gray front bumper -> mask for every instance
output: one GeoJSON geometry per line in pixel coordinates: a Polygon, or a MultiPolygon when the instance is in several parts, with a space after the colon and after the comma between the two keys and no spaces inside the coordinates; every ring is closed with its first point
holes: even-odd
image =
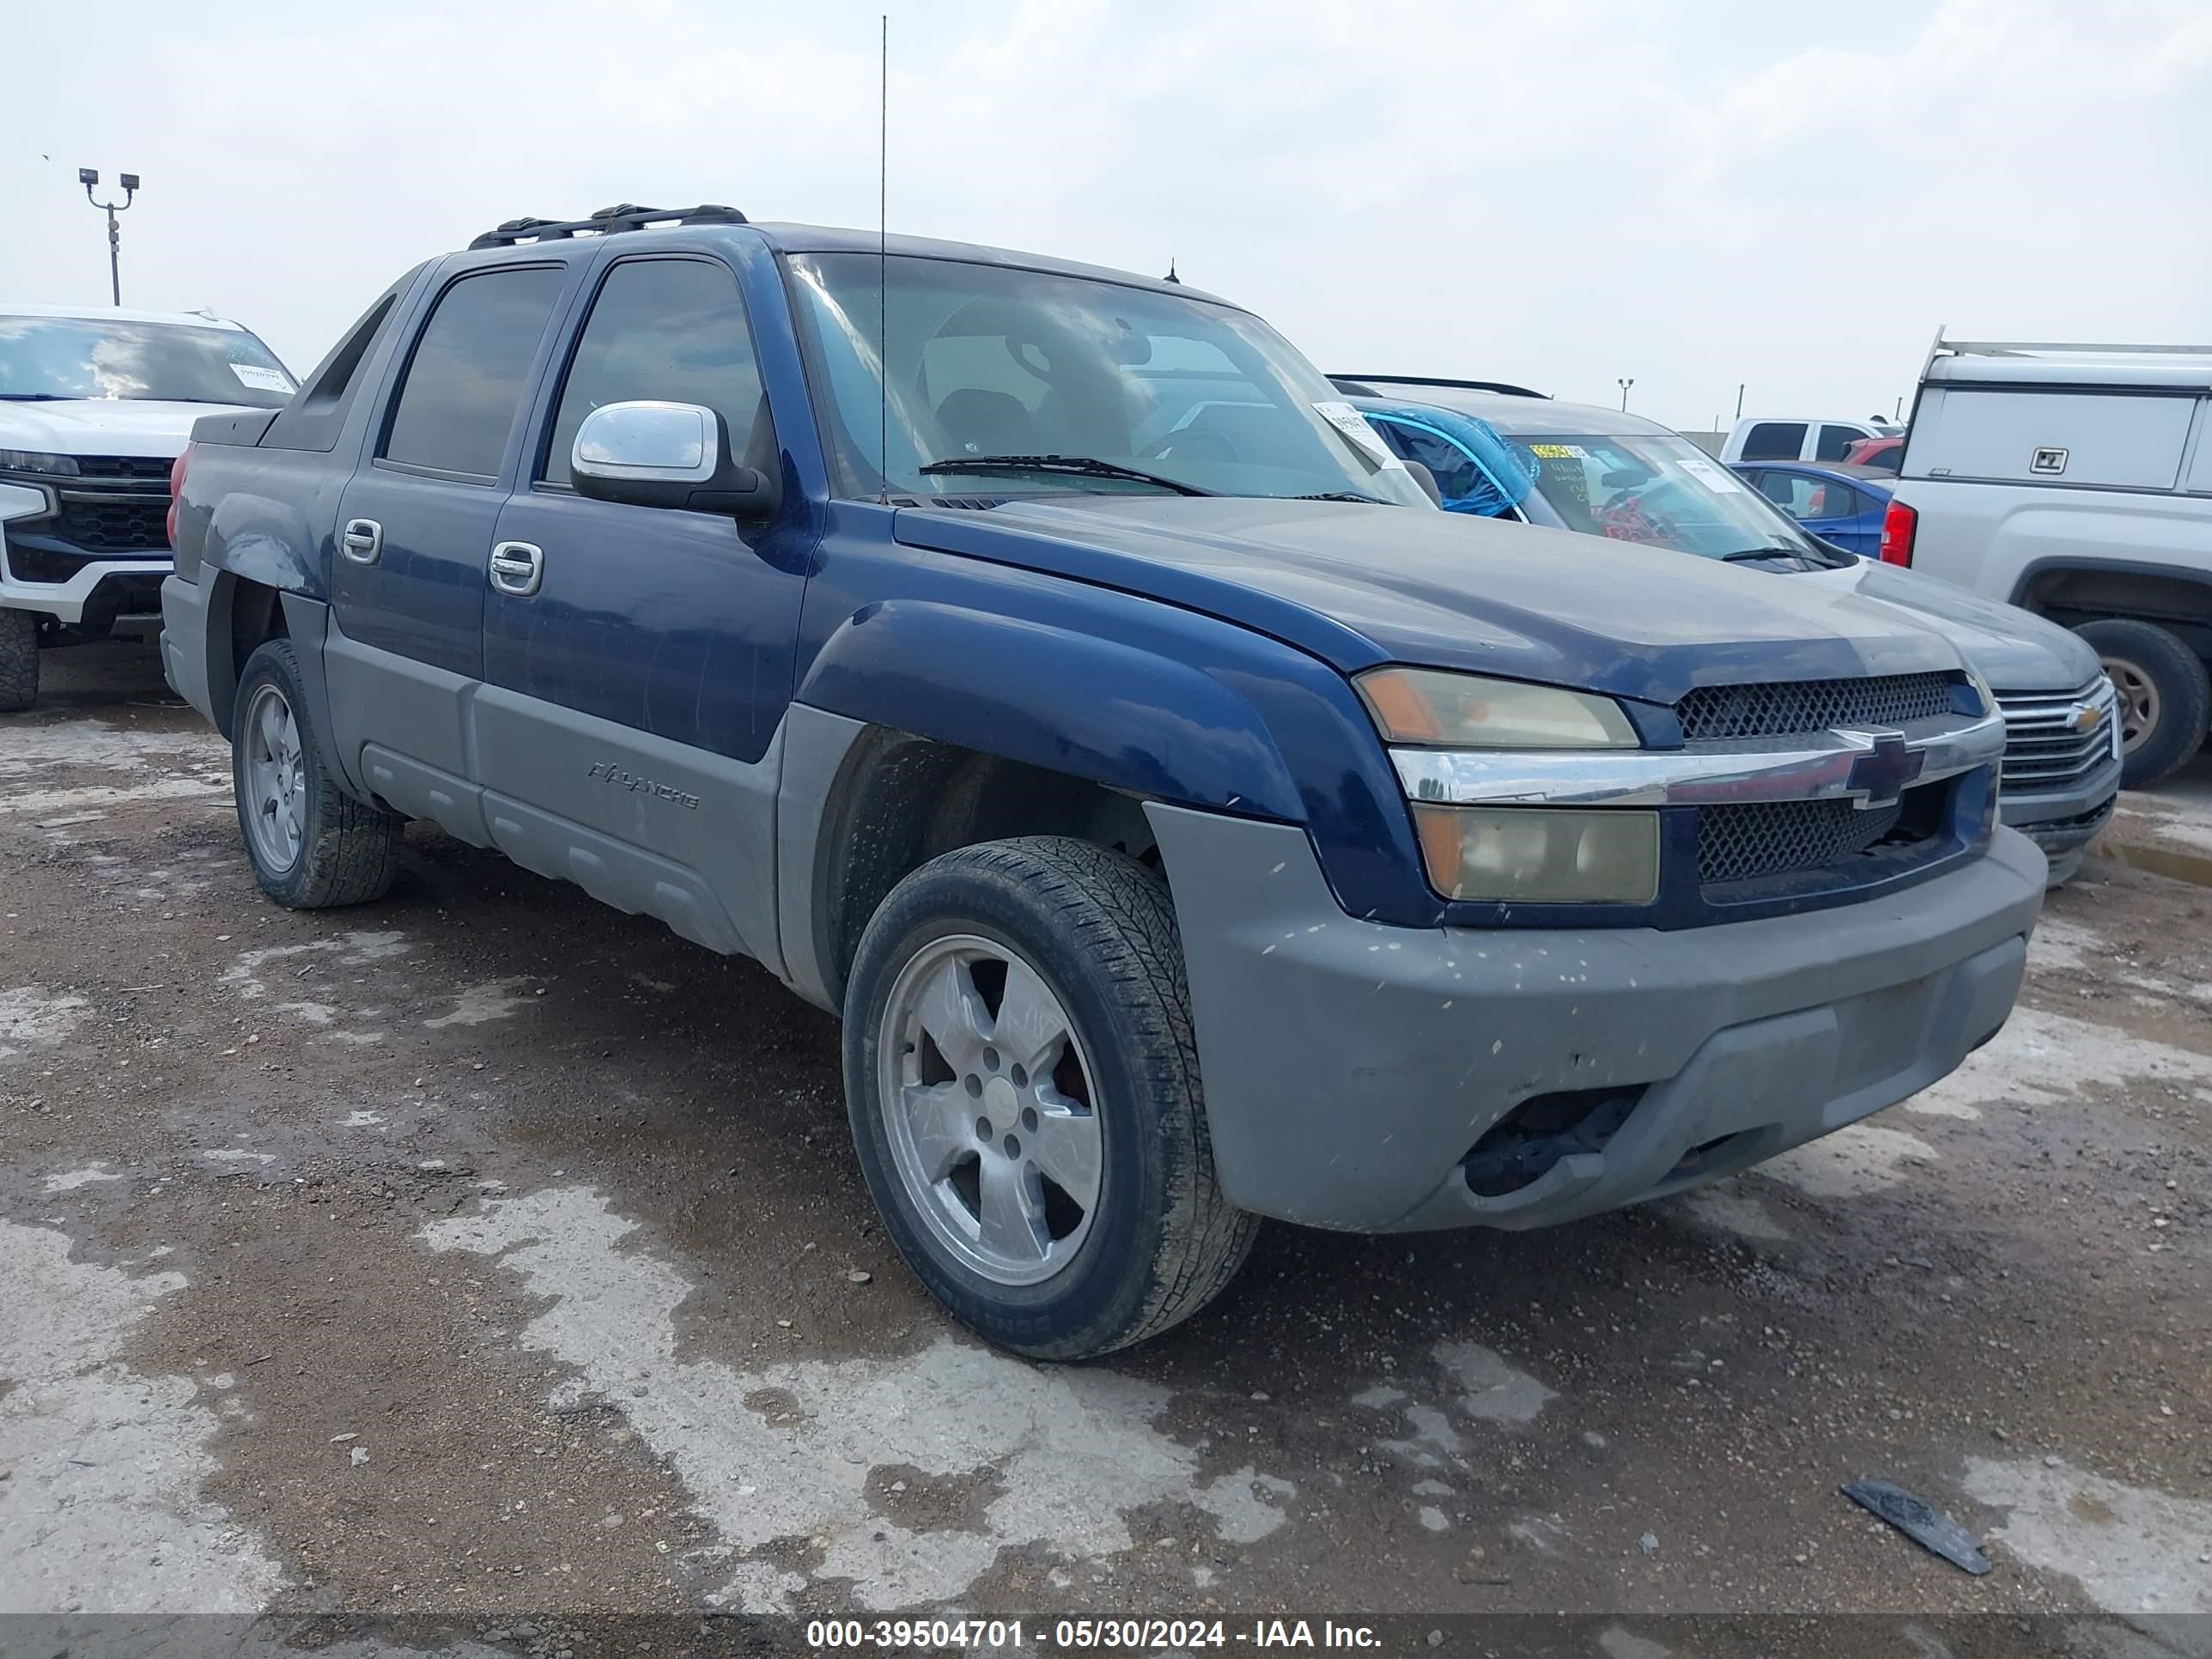
{"type": "Polygon", "coordinates": [[[2021,830],[2053,858],[2090,842],[2106,821],[2121,786],[2122,762],[2114,757],[2078,782],[2062,790],[2001,792],[1999,816],[2002,823],[2021,830]]]}
{"type": "Polygon", "coordinates": [[[2045,880],[2044,856],[2021,836],[2000,829],[1990,854],[1964,868],[1884,897],[1802,915],[1683,931],[1411,930],[1359,921],[1339,909],[1302,830],[1153,805],[1147,808],[1175,896],[1190,980],[1213,1156],[1226,1196],[1243,1208],[1310,1224],[1359,1231],[1551,1224],[1657,1195],[1735,1171],[1860,1119],[1937,1081],[2002,1024],[2016,996],[2045,880]],[[1498,1198],[1476,1195],[1460,1163],[1485,1133],[1531,1095],[1641,1087],[1641,1101],[1601,1151],[1565,1158],[1531,1185],[1498,1198]]]}

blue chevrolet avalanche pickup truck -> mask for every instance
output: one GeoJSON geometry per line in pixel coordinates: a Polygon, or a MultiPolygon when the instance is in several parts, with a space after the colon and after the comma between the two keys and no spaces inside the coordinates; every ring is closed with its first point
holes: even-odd
{"type": "Polygon", "coordinates": [[[1310,364],[1252,314],[1182,286],[984,247],[625,208],[572,223],[515,221],[393,283],[283,410],[204,419],[184,459],[163,651],[172,684],[230,739],[246,851],[270,896],[300,908],[371,901],[393,880],[404,821],[420,817],[721,952],[744,952],[844,1022],[844,1080],[860,1164],[896,1245],[933,1294],[989,1340],[1041,1358],[1094,1355],[1162,1331],[1224,1288],[1264,1216],[1357,1231],[1551,1224],[1715,1179],[1860,1119],[1940,1079],[2007,1018],[2044,887],[2043,855],[1995,819],[2002,720],[1944,640],[1883,604],[1634,547],[1530,558],[1531,530],[1445,514],[1310,364]]]}

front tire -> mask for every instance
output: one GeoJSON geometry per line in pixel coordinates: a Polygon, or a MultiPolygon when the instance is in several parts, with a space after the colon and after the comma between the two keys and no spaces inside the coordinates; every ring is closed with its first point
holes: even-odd
{"type": "Polygon", "coordinates": [[[2212,685],[2204,664],[2183,640],[2164,628],[2136,619],[2115,618],[2085,623],[2075,631],[2096,649],[2119,697],[2124,739],[2122,785],[2130,788],[2145,788],[2166,778],[2189,761],[2204,744],[2212,703],[2212,685]]]}
{"type": "Polygon", "coordinates": [[[307,703],[296,655],[288,640],[267,641],[250,656],[239,684],[233,740],[234,784],[242,835],[258,884],[267,895],[289,908],[321,908],[357,904],[384,896],[396,876],[403,819],[354,799],[341,790],[303,713],[307,703]]]}
{"type": "Polygon", "coordinates": [[[1146,1340],[1194,1313],[1224,1289],[1247,1255],[1258,1222],[1223,1199],[1212,1167],[1182,946],[1163,879],[1126,856],[1074,840],[1038,837],[990,843],[947,853],[906,878],[872,917],[860,945],[845,996],[844,1055],[848,1109],[860,1167],[895,1247],[934,1297],[988,1341],[1031,1358],[1074,1360],[1146,1340]]]}
{"type": "Polygon", "coordinates": [[[0,712],[20,712],[30,708],[36,701],[40,679],[39,616],[30,611],[9,608],[0,609],[0,712]]]}

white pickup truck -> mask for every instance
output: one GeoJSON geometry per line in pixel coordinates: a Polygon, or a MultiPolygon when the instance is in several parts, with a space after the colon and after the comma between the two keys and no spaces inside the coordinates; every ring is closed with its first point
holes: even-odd
{"type": "Polygon", "coordinates": [[[1945,340],[1939,333],[1923,372],[1899,475],[1883,531],[1881,556],[2071,626],[2096,649],[2119,696],[2126,786],[2148,787],[2186,763],[2205,742],[2212,691],[2212,346],[2134,346],[1945,340]]]}
{"type": "Polygon", "coordinates": [[[296,384],[280,361],[256,336],[237,324],[198,314],[0,304],[0,711],[22,710],[36,701],[41,648],[119,635],[151,636],[160,631],[160,582],[173,567],[168,524],[172,469],[198,417],[214,412],[277,407],[289,401],[296,384]]]}

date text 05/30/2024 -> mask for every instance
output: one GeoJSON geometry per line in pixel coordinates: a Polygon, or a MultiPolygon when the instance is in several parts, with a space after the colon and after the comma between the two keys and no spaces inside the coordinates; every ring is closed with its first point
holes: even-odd
{"type": "Polygon", "coordinates": [[[1184,1650],[1226,1648],[1374,1650],[1382,1645],[1380,1636],[1370,1626],[1291,1619],[1262,1619],[1234,1625],[1222,1620],[1122,1618],[1041,1620],[959,1619],[877,1620],[820,1620],[809,1622],[805,1632],[808,1646],[823,1650],[958,1650],[970,1652],[1031,1648],[1053,1650],[1184,1650]]]}

